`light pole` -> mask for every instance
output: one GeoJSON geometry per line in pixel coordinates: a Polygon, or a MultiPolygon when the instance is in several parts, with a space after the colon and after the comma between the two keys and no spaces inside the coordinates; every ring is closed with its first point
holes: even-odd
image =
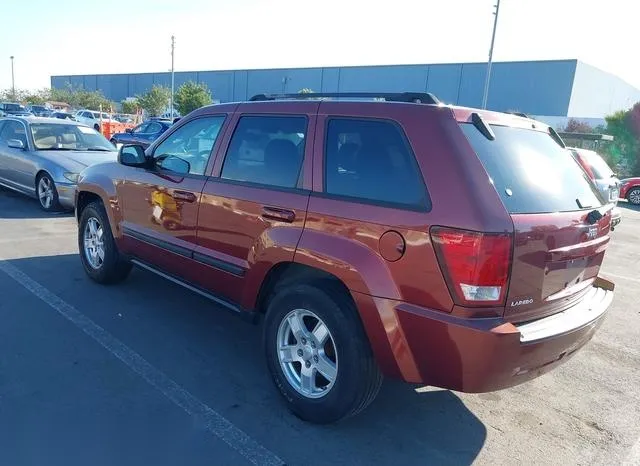
{"type": "Polygon", "coordinates": [[[11,64],[11,68],[12,88],[12,100],[15,100],[15,88],[14,69],[14,56],[10,56],[11,64]]]}
{"type": "Polygon", "coordinates": [[[171,86],[170,109],[170,118],[173,119],[174,115],[174,60],[175,40],[175,36],[172,35],[171,38],[171,86]]]}
{"type": "Polygon", "coordinates": [[[495,15],[493,29],[488,61],[487,66],[484,89],[482,104],[482,108],[486,110],[488,95],[492,64],[492,58],[496,32],[500,2],[500,0],[496,0],[495,11],[493,14],[495,15]]]}

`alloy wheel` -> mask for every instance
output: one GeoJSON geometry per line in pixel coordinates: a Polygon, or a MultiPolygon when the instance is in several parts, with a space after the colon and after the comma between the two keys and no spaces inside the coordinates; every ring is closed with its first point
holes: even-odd
{"type": "Polygon", "coordinates": [[[88,218],[83,231],[84,251],[85,257],[90,266],[95,269],[99,269],[103,265],[105,256],[105,249],[103,239],[104,230],[98,219],[94,217],[88,218]]]}
{"type": "Polygon", "coordinates": [[[48,209],[52,206],[54,199],[54,190],[53,183],[48,177],[44,176],[38,181],[38,197],[41,204],[44,209],[48,209]]]}
{"type": "Polygon", "coordinates": [[[640,189],[636,188],[629,192],[628,199],[632,204],[636,205],[640,205],[640,189]]]}
{"type": "Polygon", "coordinates": [[[338,372],[338,361],[335,343],[332,335],[325,323],[313,312],[303,309],[295,309],[286,315],[279,325],[276,342],[279,362],[287,381],[298,393],[307,398],[316,399],[325,396],[335,384],[338,372]]]}

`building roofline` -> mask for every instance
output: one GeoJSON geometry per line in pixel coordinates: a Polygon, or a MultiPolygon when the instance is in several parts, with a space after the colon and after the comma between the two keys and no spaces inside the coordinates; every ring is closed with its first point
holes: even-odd
{"type": "MultiPolygon", "coordinates": [[[[255,68],[221,69],[195,70],[183,70],[174,72],[177,74],[219,72],[218,73],[230,72],[273,71],[308,70],[364,68],[417,67],[424,66],[479,65],[483,65],[487,63],[486,61],[474,61],[472,62],[450,62],[428,63],[414,63],[380,64],[342,65],[295,67],[255,68]]],[[[52,75],[49,78],[66,78],[96,76],[111,76],[148,75],[169,74],[171,71],[152,71],[150,72],[101,73],[96,73],[52,75]]],[[[568,58],[566,59],[526,60],[504,61],[494,61],[493,65],[507,64],[538,63],[542,63],[583,62],[575,58],[568,58]]]]}

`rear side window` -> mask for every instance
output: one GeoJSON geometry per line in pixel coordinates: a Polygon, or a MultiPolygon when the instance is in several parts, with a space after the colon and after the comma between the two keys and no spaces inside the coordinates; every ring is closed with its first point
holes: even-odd
{"type": "Polygon", "coordinates": [[[591,183],[586,174],[574,160],[569,152],[559,146],[547,133],[528,129],[491,125],[496,140],[488,140],[472,123],[464,123],[460,126],[482,163],[492,183],[498,192],[507,210],[511,213],[542,213],[572,211],[597,208],[602,205],[601,199],[596,187],[591,183]]]}
{"type": "Polygon", "coordinates": [[[230,142],[220,178],[284,188],[295,188],[298,184],[303,160],[307,128],[307,118],[303,116],[245,116],[240,119],[230,142]]]}
{"type": "Polygon", "coordinates": [[[325,193],[377,204],[424,210],[430,207],[425,186],[418,165],[402,130],[394,123],[387,121],[332,118],[328,124],[325,146],[325,193]]]}

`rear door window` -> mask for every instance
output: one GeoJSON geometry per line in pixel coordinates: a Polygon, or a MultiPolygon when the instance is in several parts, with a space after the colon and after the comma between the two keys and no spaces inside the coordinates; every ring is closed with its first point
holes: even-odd
{"type": "Polygon", "coordinates": [[[488,140],[472,123],[463,123],[459,125],[482,163],[492,183],[498,192],[507,210],[511,213],[541,213],[574,211],[601,207],[603,203],[597,189],[567,151],[558,145],[548,133],[529,129],[491,125],[496,140],[488,140]]]}
{"type": "Polygon", "coordinates": [[[430,207],[426,189],[416,160],[403,132],[399,126],[392,121],[344,118],[333,118],[329,120],[325,145],[325,190],[327,194],[370,203],[412,209],[424,210],[430,207]]]}

